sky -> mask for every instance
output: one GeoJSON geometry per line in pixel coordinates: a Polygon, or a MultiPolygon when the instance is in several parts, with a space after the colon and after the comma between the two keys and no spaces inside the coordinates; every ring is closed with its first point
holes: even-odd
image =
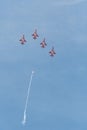
{"type": "Polygon", "coordinates": [[[0,6],[0,14],[1,18],[0,23],[0,129],[3,130],[82,130],[87,129],[87,73],[87,10],[87,0],[45,0],[44,1],[38,0],[37,1],[33,0],[31,2],[28,0],[12,0],[14,1],[8,0],[9,1],[2,0],[0,6]],[[25,103],[30,77],[32,70],[36,71],[35,72],[32,82],[29,98],[27,110],[27,120],[25,125],[23,126],[21,122],[23,118],[23,115],[25,103]],[[49,51],[52,47],[53,45],[56,52],[56,54],[53,58],[49,56],[49,51]],[[19,40],[24,34],[27,41],[25,45],[21,45],[19,40]],[[36,28],[39,36],[35,41],[31,36],[36,28]],[[40,47],[40,43],[45,36],[47,47],[43,48],[40,47]]]}

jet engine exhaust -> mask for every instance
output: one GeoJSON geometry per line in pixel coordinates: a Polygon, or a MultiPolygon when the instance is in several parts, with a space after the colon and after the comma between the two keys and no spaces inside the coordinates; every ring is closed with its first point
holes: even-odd
{"type": "Polygon", "coordinates": [[[27,94],[25,105],[24,110],[24,114],[22,122],[22,123],[24,126],[26,122],[26,118],[27,114],[26,116],[27,112],[26,114],[27,110],[28,102],[29,98],[31,85],[33,76],[34,75],[34,71],[32,71],[30,78],[29,85],[28,89],[27,94]]]}

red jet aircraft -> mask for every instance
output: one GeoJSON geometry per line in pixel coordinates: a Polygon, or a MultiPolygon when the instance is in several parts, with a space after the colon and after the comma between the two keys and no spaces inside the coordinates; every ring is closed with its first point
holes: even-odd
{"type": "Polygon", "coordinates": [[[42,48],[46,48],[44,47],[47,46],[46,42],[45,41],[45,37],[42,42],[40,44],[42,48]]]}
{"type": "Polygon", "coordinates": [[[51,57],[52,56],[53,56],[57,53],[54,51],[54,47],[52,47],[52,48],[49,52],[51,57]]]}
{"type": "Polygon", "coordinates": [[[32,33],[33,39],[37,39],[37,37],[39,37],[37,33],[37,32],[36,28],[33,34],[32,33]]]}
{"type": "Polygon", "coordinates": [[[25,42],[27,42],[24,36],[24,34],[20,40],[18,40],[22,43],[20,44],[25,44],[25,42]]]}

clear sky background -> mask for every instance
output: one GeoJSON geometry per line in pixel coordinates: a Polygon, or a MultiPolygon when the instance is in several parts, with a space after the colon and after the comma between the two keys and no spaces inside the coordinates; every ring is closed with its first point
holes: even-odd
{"type": "Polygon", "coordinates": [[[48,0],[40,1],[42,0],[31,0],[33,1],[25,0],[2,0],[0,6],[0,130],[87,130],[87,1],[85,0],[48,0]],[[27,114],[27,121],[25,126],[22,125],[21,122],[23,118],[24,107],[27,93],[28,86],[31,73],[32,70],[35,70],[35,74],[33,78],[28,105],[27,114]],[[37,40],[33,40],[31,35],[35,29],[37,29],[39,37],[37,40]],[[48,52],[54,45],[56,53],[55,57],[50,57],[48,52]],[[19,40],[24,33],[27,42],[24,46],[20,44],[19,40]],[[40,42],[46,37],[47,47],[44,49],[40,47],[40,42]]]}

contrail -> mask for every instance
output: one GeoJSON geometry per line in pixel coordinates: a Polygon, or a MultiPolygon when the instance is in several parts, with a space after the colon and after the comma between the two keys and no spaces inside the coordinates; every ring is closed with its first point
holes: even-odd
{"type": "Polygon", "coordinates": [[[26,122],[26,114],[28,102],[30,92],[30,88],[31,86],[32,80],[34,73],[34,71],[32,71],[30,78],[28,90],[26,100],[24,112],[24,116],[22,122],[23,126],[26,122]]]}

